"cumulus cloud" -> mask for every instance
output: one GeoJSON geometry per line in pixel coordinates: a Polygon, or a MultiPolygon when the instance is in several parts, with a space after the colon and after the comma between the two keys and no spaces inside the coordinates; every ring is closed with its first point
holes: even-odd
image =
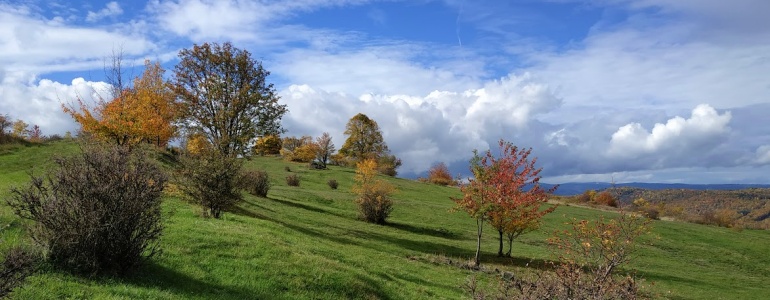
{"type": "Polygon", "coordinates": [[[92,11],[89,11],[86,17],[86,21],[91,22],[95,22],[100,20],[104,18],[116,16],[123,14],[123,10],[117,2],[113,1],[108,3],[107,3],[105,7],[100,10],[96,12],[92,11]]]}
{"type": "Polygon", "coordinates": [[[757,148],[756,153],[756,163],[761,165],[764,164],[770,164],[770,145],[764,145],[757,148]]]}
{"type": "Polygon", "coordinates": [[[694,150],[703,150],[703,148],[720,142],[729,131],[728,125],[731,119],[730,111],[720,115],[713,107],[704,104],[698,106],[693,110],[690,118],[686,119],[678,116],[669,120],[665,124],[659,123],[655,124],[651,132],[638,123],[633,123],[620,127],[612,136],[608,152],[609,156],[633,159],[643,155],[655,155],[661,157],[670,156],[670,153],[690,153],[694,150]]]}
{"type": "Polygon", "coordinates": [[[508,138],[518,132],[524,132],[537,116],[559,107],[560,101],[549,88],[534,81],[528,74],[519,76],[511,75],[485,84],[482,88],[467,90],[461,92],[435,91],[425,96],[366,94],[355,96],[342,93],[329,92],[306,85],[292,85],[281,92],[282,99],[289,105],[289,113],[283,120],[291,135],[318,135],[323,131],[331,130],[332,135],[340,146],[344,140],[342,133],[349,118],[360,112],[365,114],[377,121],[391,150],[405,162],[402,172],[417,174],[425,171],[435,162],[441,161],[449,163],[468,160],[472,149],[487,149],[500,138],[508,138]]]}
{"type": "Polygon", "coordinates": [[[87,81],[82,78],[74,78],[69,85],[45,79],[39,80],[27,74],[17,73],[12,73],[5,75],[0,83],[0,113],[9,115],[15,119],[22,119],[28,124],[40,126],[41,130],[45,135],[56,134],[62,134],[67,131],[76,132],[79,127],[62,109],[62,104],[75,103],[76,99],[82,99],[86,104],[95,103],[102,97],[109,94],[110,85],[106,83],[87,81]]]}

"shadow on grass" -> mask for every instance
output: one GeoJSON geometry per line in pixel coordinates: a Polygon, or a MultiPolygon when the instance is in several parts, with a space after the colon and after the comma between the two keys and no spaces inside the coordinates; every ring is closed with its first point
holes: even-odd
{"type": "Polygon", "coordinates": [[[271,200],[284,205],[302,209],[307,210],[313,212],[331,215],[336,216],[342,218],[349,218],[351,216],[331,211],[317,207],[297,202],[293,201],[279,199],[273,198],[268,198],[271,200]]]}
{"type": "MultiPolygon", "coordinates": [[[[401,248],[427,254],[441,254],[451,256],[464,256],[471,252],[470,250],[435,242],[407,239],[371,232],[366,232],[357,230],[353,230],[350,232],[361,238],[375,240],[382,243],[394,245],[401,248]]],[[[372,249],[380,251],[383,250],[371,244],[372,249]]],[[[370,245],[363,245],[368,247],[370,245]]]]}
{"type": "Polygon", "coordinates": [[[427,227],[417,226],[412,225],[403,223],[391,222],[393,223],[386,223],[385,226],[409,232],[420,235],[427,235],[435,237],[445,238],[450,239],[458,239],[461,237],[455,233],[443,228],[436,229],[427,227]]]}
{"type": "MultiPolygon", "coordinates": [[[[170,292],[183,298],[237,299],[268,299],[272,295],[261,295],[258,291],[246,290],[241,288],[226,286],[204,281],[179,272],[153,262],[148,262],[137,271],[136,274],[120,280],[119,282],[145,288],[154,289],[170,292]]],[[[130,298],[133,295],[125,295],[130,298]]]]}

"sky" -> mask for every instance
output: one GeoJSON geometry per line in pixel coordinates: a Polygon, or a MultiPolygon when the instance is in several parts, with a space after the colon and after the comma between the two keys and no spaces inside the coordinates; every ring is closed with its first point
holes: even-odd
{"type": "Polygon", "coordinates": [[[500,138],[532,151],[547,183],[587,181],[709,183],[770,183],[770,17],[770,0],[417,0],[405,1],[343,0],[226,0],[75,1],[4,0],[0,2],[0,112],[39,126],[44,134],[62,134],[79,128],[60,107],[79,98],[89,102],[107,94],[103,64],[119,48],[131,74],[138,75],[145,59],[160,61],[167,70],[173,70],[179,50],[207,42],[232,42],[234,46],[248,51],[272,74],[268,77],[289,109],[282,122],[289,135],[318,135],[328,131],[339,148],[344,142],[344,126],[359,111],[377,121],[392,152],[403,160],[400,177],[423,176],[433,163],[444,162],[457,174],[466,174],[472,150],[495,149],[500,138]]]}

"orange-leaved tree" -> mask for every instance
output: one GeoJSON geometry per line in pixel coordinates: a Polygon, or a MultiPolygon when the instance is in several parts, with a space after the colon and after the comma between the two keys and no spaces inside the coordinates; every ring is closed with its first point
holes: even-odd
{"type": "Polygon", "coordinates": [[[384,224],[392,209],[393,202],[390,195],[395,191],[395,188],[387,182],[377,179],[377,162],[373,159],[367,159],[357,163],[355,179],[356,183],[353,187],[353,192],[358,195],[355,201],[359,209],[360,217],[368,222],[379,224],[384,224]]]}
{"type": "Polygon", "coordinates": [[[77,98],[77,107],[70,105],[62,105],[65,112],[71,115],[75,121],[79,123],[83,131],[99,139],[112,142],[119,145],[130,145],[142,142],[147,142],[161,146],[165,146],[172,137],[176,136],[177,130],[173,123],[176,117],[176,111],[174,103],[174,95],[162,78],[164,71],[160,64],[145,61],[145,70],[141,77],[135,78],[133,88],[123,89],[114,99],[107,101],[100,99],[96,107],[92,108],[81,99],[77,98]]]}
{"type": "Polygon", "coordinates": [[[500,139],[499,143],[500,151],[500,157],[496,158],[488,151],[486,155],[495,167],[490,177],[489,183],[494,191],[494,209],[490,210],[490,224],[499,232],[499,245],[498,256],[503,256],[503,236],[507,237],[508,249],[506,255],[510,257],[513,240],[522,234],[538,228],[542,217],[546,214],[553,211],[556,207],[552,207],[542,210],[541,206],[555,190],[556,186],[547,190],[542,188],[539,182],[541,178],[540,173],[543,168],[535,168],[536,158],[529,159],[532,149],[522,149],[500,139]]]}

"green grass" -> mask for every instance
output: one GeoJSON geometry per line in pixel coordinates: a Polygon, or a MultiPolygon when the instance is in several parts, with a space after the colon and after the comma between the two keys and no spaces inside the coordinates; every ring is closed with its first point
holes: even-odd
{"type": "MultiPolygon", "coordinates": [[[[200,218],[200,209],[176,198],[166,198],[163,206],[166,230],[162,239],[163,254],[153,259],[129,278],[82,278],[48,268],[30,279],[11,295],[16,299],[328,299],[360,298],[369,299],[455,299],[468,297],[460,287],[474,272],[436,261],[442,260],[467,261],[475,249],[475,222],[462,212],[452,213],[449,197],[458,195],[457,189],[435,186],[404,179],[386,178],[398,188],[394,211],[387,226],[374,225],[358,221],[351,191],[354,170],[332,166],[330,170],[308,170],[304,165],[284,162],[275,157],[263,157],[247,162],[246,168],[267,170],[274,185],[266,199],[250,196],[221,220],[200,218]],[[287,187],[284,177],[297,173],[302,179],[300,187],[287,187]],[[325,182],[334,178],[340,183],[338,191],[330,189],[325,182]],[[293,172],[284,171],[289,165],[293,172]]],[[[770,231],[739,231],[685,223],[656,221],[652,246],[643,246],[630,268],[646,279],[650,290],[661,297],[677,299],[761,299],[770,293],[766,283],[770,277],[770,231]]],[[[593,219],[614,213],[562,205],[547,217],[543,229],[523,236],[514,243],[514,259],[497,259],[495,235],[487,227],[484,241],[482,263],[493,269],[510,269],[517,273],[526,272],[528,263],[536,265],[549,258],[545,240],[553,231],[565,229],[564,223],[572,218],[593,219]]],[[[29,168],[44,169],[52,155],[77,152],[77,145],[64,142],[47,145],[15,148],[0,155],[0,195],[7,196],[8,187],[25,183],[29,168]]],[[[2,224],[12,224],[1,236],[6,244],[19,243],[24,235],[19,220],[2,205],[0,216],[2,224]]],[[[478,273],[482,282],[492,282],[492,275],[478,273]]]]}

